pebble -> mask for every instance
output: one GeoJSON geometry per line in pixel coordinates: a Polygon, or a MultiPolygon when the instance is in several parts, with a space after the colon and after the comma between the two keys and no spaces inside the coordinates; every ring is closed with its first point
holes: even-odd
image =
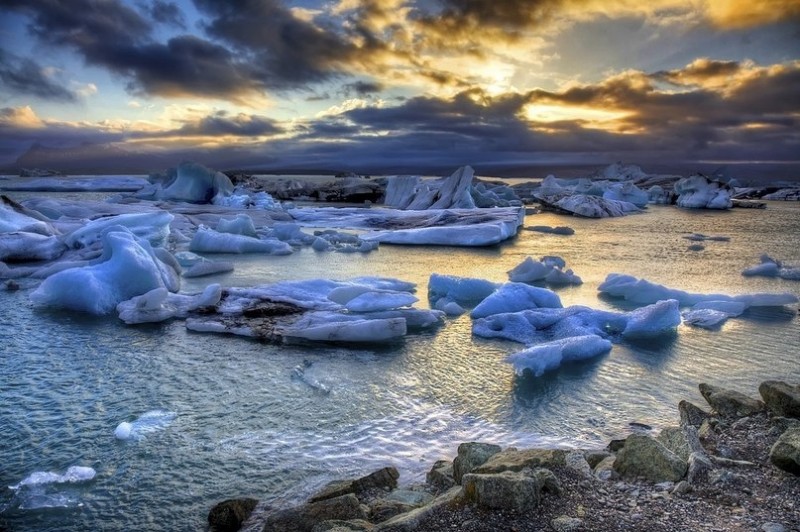
{"type": "Polygon", "coordinates": [[[785,527],[779,523],[769,522],[762,525],[760,529],[763,532],[785,532],[785,527]]]}

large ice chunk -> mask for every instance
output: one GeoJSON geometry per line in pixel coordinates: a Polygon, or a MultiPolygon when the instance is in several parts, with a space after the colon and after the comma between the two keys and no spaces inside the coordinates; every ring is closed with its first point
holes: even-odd
{"type": "Polygon", "coordinates": [[[732,296],[721,294],[698,294],[670,288],[628,275],[615,273],[611,273],[598,288],[599,291],[613,297],[620,297],[632,302],[640,304],[648,304],[667,299],[676,299],[681,306],[691,306],[704,301],[730,301],[743,303],[746,308],[757,306],[781,306],[799,302],[797,296],[790,293],[781,293],[775,294],[767,293],[745,294],[732,296]]]}
{"type": "Polygon", "coordinates": [[[478,303],[483,300],[495,291],[499,285],[490,281],[482,279],[460,277],[433,273],[429,278],[428,289],[428,298],[433,302],[446,298],[448,301],[457,303],[461,305],[470,305],[478,303]]]}
{"type": "Polygon", "coordinates": [[[612,347],[611,342],[596,335],[585,335],[560,339],[540,344],[508,356],[506,361],[512,364],[517,375],[522,376],[526,371],[537,377],[548,371],[556,369],[563,363],[590,359],[608,353],[612,347]]]}
{"type": "Polygon", "coordinates": [[[471,318],[481,318],[495,314],[513,312],[540,307],[555,308],[562,307],[559,296],[550,290],[521,283],[510,282],[502,285],[497,291],[487,297],[471,311],[471,318]]]}
{"type": "Polygon", "coordinates": [[[202,293],[194,295],[175,294],[169,292],[164,288],[156,288],[144,294],[119,303],[116,308],[120,319],[128,324],[149,323],[161,322],[169,319],[186,317],[189,313],[201,309],[211,309],[219,303],[222,293],[221,286],[217,284],[211,284],[205,288],[202,293]]]}
{"type": "Polygon", "coordinates": [[[233,218],[222,218],[217,222],[216,231],[221,233],[225,233],[248,236],[253,237],[257,237],[256,229],[251,218],[245,214],[239,214],[233,218]]]}
{"type": "Polygon", "coordinates": [[[622,333],[623,336],[628,338],[641,337],[648,337],[662,334],[666,331],[675,329],[681,322],[681,317],[679,309],[679,304],[677,300],[671,299],[669,300],[659,301],[651,305],[634,310],[627,315],[627,323],[622,333]]]}
{"type": "Polygon", "coordinates": [[[183,162],[178,166],[174,178],[161,190],[155,195],[160,199],[176,200],[194,203],[211,203],[216,196],[227,196],[231,194],[234,188],[229,178],[224,174],[210,169],[200,164],[191,162],[183,162]]]}
{"type": "Polygon", "coordinates": [[[52,225],[47,221],[45,217],[36,211],[26,208],[3,195],[0,195],[0,234],[12,232],[22,232],[35,233],[47,236],[54,235],[58,233],[52,225]]]}
{"type": "Polygon", "coordinates": [[[157,288],[172,288],[177,291],[179,284],[179,274],[170,266],[162,262],[146,240],[140,239],[124,228],[110,228],[102,237],[103,255],[88,266],[71,268],[56,273],[46,278],[42,283],[31,295],[31,300],[38,304],[98,314],[106,314],[112,311],[118,303],[157,288]]]}
{"type": "Polygon", "coordinates": [[[702,174],[696,174],[689,177],[681,179],[675,183],[674,190],[678,195],[676,203],[680,207],[686,208],[725,209],[730,209],[732,205],[731,198],[733,194],[733,189],[726,184],[716,181],[711,180],[702,174]]]}
{"type": "Polygon", "coordinates": [[[127,228],[132,234],[147,239],[153,246],[162,246],[166,241],[170,232],[170,223],[175,219],[173,215],[165,211],[143,213],[129,213],[106,217],[93,220],[72,232],[65,237],[65,243],[72,248],[79,248],[88,247],[101,240],[103,234],[109,227],[120,226],[127,228]]]}
{"type": "Polygon", "coordinates": [[[294,251],[290,245],[275,238],[269,238],[261,239],[239,234],[221,233],[200,225],[189,246],[191,251],[195,252],[218,253],[234,253],[238,254],[249,253],[263,253],[271,255],[288,255],[294,251]]]}
{"type": "Polygon", "coordinates": [[[613,200],[630,203],[638,207],[644,207],[648,204],[650,197],[648,192],[643,191],[630,181],[610,184],[607,189],[603,194],[603,198],[609,200],[613,200]]]}

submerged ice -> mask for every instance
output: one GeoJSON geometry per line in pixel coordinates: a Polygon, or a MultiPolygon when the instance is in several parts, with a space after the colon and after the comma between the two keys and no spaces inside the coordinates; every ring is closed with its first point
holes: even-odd
{"type": "Polygon", "coordinates": [[[124,440],[140,440],[144,438],[149,434],[162,430],[168,426],[178,415],[174,412],[163,410],[153,410],[144,413],[133,421],[124,421],[118,424],[114,431],[114,435],[117,439],[124,440]]]}

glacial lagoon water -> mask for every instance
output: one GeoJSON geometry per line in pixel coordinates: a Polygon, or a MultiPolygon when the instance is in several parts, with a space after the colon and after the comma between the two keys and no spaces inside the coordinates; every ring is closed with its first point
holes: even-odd
{"type": "MultiPolygon", "coordinates": [[[[695,385],[702,380],[753,394],[764,378],[800,382],[800,328],[795,307],[750,310],[714,332],[681,325],[675,335],[648,342],[616,344],[608,355],[586,363],[570,365],[536,379],[515,377],[504,357],[522,348],[519,344],[471,337],[469,316],[452,319],[437,331],[411,336],[402,344],[385,348],[275,346],[240,338],[188,332],[181,321],[145,326],[125,326],[115,317],[101,318],[34,308],[27,290],[0,292],[0,526],[21,531],[74,530],[204,530],[209,507],[223,498],[249,496],[280,505],[294,503],[331,479],[362,474],[389,463],[399,467],[401,485],[422,480],[435,459],[454,457],[459,441],[480,440],[520,446],[546,445],[600,447],[610,438],[626,435],[632,421],[659,427],[676,421],[678,400],[685,399],[704,405],[695,385]],[[95,475],[10,489],[36,471],[63,474],[72,466],[94,469],[95,475]],[[135,423],[148,412],[158,420],[137,438],[115,438],[115,429],[123,422],[135,423]],[[294,367],[307,363],[306,375],[331,390],[328,394],[292,377],[294,367]]],[[[767,210],[689,211],[651,206],[645,214],[604,220],[587,220],[544,213],[526,216],[526,225],[570,225],[576,234],[563,237],[522,230],[517,238],[496,247],[478,249],[384,246],[371,254],[316,253],[308,249],[283,257],[235,256],[236,271],[215,277],[184,280],[182,292],[197,292],[213,281],[228,286],[248,286],[281,280],[321,277],[344,279],[364,274],[390,276],[417,283],[421,306],[425,306],[428,276],[438,273],[505,281],[507,272],[527,256],[560,255],[584,281],[582,286],[557,289],[564,305],[577,304],[606,309],[630,309],[623,302],[598,298],[597,287],[610,272],[626,273],[682,290],[733,294],[788,291],[800,296],[800,282],[740,275],[765,252],[787,262],[800,263],[800,204],[771,202],[767,210]],[[694,232],[731,237],[729,242],[706,241],[703,251],[691,251],[685,236],[694,232]]]]}

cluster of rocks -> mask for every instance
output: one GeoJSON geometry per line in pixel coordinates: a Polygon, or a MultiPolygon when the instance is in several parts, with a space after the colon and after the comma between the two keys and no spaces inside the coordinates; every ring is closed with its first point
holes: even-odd
{"type": "Polygon", "coordinates": [[[398,471],[390,466],[361,478],[333,482],[300,506],[279,510],[261,507],[252,499],[228,500],[214,507],[208,517],[212,530],[223,531],[243,529],[250,531],[344,531],[545,530],[754,530],[777,532],[800,529],[800,403],[800,387],[777,381],[764,381],[758,389],[762,400],[704,383],[698,388],[712,410],[707,411],[685,400],[679,403],[680,422],[655,434],[648,426],[636,424],[634,432],[600,450],[519,449],[478,442],[462,443],[454,460],[435,462],[424,484],[397,490],[398,471]]]}

